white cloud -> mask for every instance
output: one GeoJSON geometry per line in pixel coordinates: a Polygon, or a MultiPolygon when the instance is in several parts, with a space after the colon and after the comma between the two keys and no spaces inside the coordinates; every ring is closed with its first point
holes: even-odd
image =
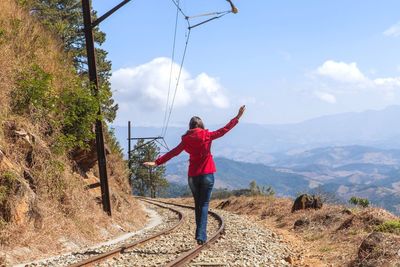
{"type": "Polygon", "coordinates": [[[222,87],[219,83],[218,80],[209,76],[205,73],[201,73],[194,79],[186,79],[186,85],[189,91],[193,93],[193,98],[203,105],[207,106],[208,105],[212,105],[219,108],[225,108],[229,106],[229,102],[226,96],[222,92],[222,87]]]}
{"type": "Polygon", "coordinates": [[[377,78],[373,79],[366,76],[359,70],[355,62],[351,63],[339,62],[328,60],[318,67],[316,72],[321,76],[329,77],[336,81],[338,81],[345,85],[346,83],[353,88],[355,84],[359,87],[374,89],[391,89],[400,88],[400,77],[385,77],[377,78]]]}
{"type": "Polygon", "coordinates": [[[317,91],[313,93],[315,94],[315,96],[319,98],[321,100],[331,104],[335,104],[337,102],[336,97],[332,94],[325,92],[317,91]]]}
{"type": "MultiPolygon", "coordinates": [[[[162,57],[156,58],[149,62],[142,65],[131,68],[123,68],[113,72],[111,80],[113,90],[115,91],[114,96],[118,103],[130,103],[138,105],[147,110],[160,109],[165,110],[165,106],[168,95],[168,88],[170,76],[171,64],[171,59],[162,57]]],[[[224,95],[222,86],[216,78],[211,77],[205,73],[200,74],[194,78],[183,68],[176,96],[174,106],[179,107],[186,106],[190,104],[210,105],[219,108],[225,108],[229,106],[229,99],[224,95]]],[[[173,63],[173,71],[170,95],[170,102],[174,93],[176,83],[179,70],[179,64],[173,63]]]]}
{"type": "Polygon", "coordinates": [[[383,32],[383,33],[385,36],[394,37],[399,37],[400,35],[400,22],[397,23],[393,25],[383,32]]]}
{"type": "Polygon", "coordinates": [[[392,101],[396,95],[400,93],[400,77],[385,77],[371,78],[362,73],[355,62],[349,63],[330,60],[326,60],[315,72],[321,78],[329,77],[329,80],[320,80],[319,87],[313,94],[321,100],[330,103],[336,103],[337,99],[333,93],[339,93],[343,95],[350,94],[356,94],[360,95],[361,92],[370,93],[374,92],[381,96],[386,100],[392,101]]]}
{"type": "Polygon", "coordinates": [[[400,89],[400,77],[389,77],[387,78],[380,78],[374,79],[374,83],[378,86],[384,86],[390,88],[394,88],[399,87],[400,89]]]}
{"type": "Polygon", "coordinates": [[[337,62],[332,60],[328,60],[323,63],[316,71],[319,75],[327,77],[340,82],[358,83],[367,81],[367,79],[364,75],[358,68],[356,62],[349,63],[341,62],[337,62]]]}

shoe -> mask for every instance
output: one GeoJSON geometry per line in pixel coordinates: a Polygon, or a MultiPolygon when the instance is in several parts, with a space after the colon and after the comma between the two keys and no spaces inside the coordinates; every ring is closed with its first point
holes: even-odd
{"type": "Polygon", "coordinates": [[[206,241],[200,240],[198,238],[197,243],[199,245],[203,245],[205,242],[206,241]]]}

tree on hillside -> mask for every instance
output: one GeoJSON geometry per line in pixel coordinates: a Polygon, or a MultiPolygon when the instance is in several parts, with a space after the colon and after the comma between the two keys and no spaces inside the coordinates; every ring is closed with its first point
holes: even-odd
{"type": "Polygon", "coordinates": [[[349,199],[349,203],[354,204],[352,205],[360,206],[364,208],[368,207],[370,203],[368,199],[366,198],[361,198],[353,196],[349,199]]]}
{"type": "MultiPolygon", "coordinates": [[[[29,9],[30,13],[34,16],[47,28],[58,36],[64,45],[64,50],[72,55],[74,61],[74,65],[78,73],[87,81],[87,63],[83,22],[81,0],[18,0],[19,3],[29,9]]],[[[96,58],[99,77],[99,85],[101,92],[101,103],[103,115],[108,122],[112,122],[115,118],[118,107],[112,98],[111,88],[109,80],[111,75],[111,63],[107,58],[107,51],[97,47],[104,43],[105,39],[105,33],[99,30],[99,27],[95,27],[93,30],[95,45],[96,43],[96,58]]],[[[93,11],[92,15],[95,20],[96,12],[93,11]]]]}
{"type": "Polygon", "coordinates": [[[259,187],[261,186],[257,185],[256,180],[255,182],[254,180],[250,182],[249,187],[249,188],[251,195],[258,195],[271,196],[275,195],[275,192],[271,186],[265,186],[259,187]]]}
{"type": "Polygon", "coordinates": [[[169,186],[168,181],[164,178],[165,172],[165,166],[159,166],[155,168],[149,168],[142,165],[143,162],[149,161],[153,161],[159,156],[160,150],[158,146],[153,142],[145,144],[143,139],[139,139],[133,150],[131,153],[130,158],[132,164],[131,173],[131,183],[133,191],[142,196],[147,196],[154,197],[158,196],[169,186]]]}

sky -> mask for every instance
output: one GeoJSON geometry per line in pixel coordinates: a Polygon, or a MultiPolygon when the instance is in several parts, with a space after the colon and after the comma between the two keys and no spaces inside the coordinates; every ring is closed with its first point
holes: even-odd
{"type": "MultiPolygon", "coordinates": [[[[294,123],[325,115],[347,112],[359,112],[371,109],[382,109],[388,106],[400,104],[400,12],[400,0],[338,0],[332,1],[310,0],[305,1],[285,0],[232,0],[239,10],[239,14],[230,14],[192,29],[171,115],[169,125],[174,126],[186,125],[190,118],[195,115],[200,116],[208,124],[222,124],[235,115],[240,105],[245,104],[248,109],[242,121],[260,124],[275,124],[294,123]]],[[[114,125],[126,125],[129,119],[136,126],[165,126],[165,114],[169,114],[185,43],[187,23],[179,13],[174,58],[172,62],[172,50],[177,9],[171,0],[133,0],[101,24],[100,29],[106,33],[106,41],[102,47],[109,52],[108,57],[112,62],[112,88],[115,99],[120,107],[114,125]],[[169,91],[169,105],[166,109],[169,91]]],[[[180,0],[181,7],[186,15],[191,16],[230,9],[226,0],[180,0]]],[[[119,0],[93,0],[93,6],[100,16],[119,2],[119,0]]]]}

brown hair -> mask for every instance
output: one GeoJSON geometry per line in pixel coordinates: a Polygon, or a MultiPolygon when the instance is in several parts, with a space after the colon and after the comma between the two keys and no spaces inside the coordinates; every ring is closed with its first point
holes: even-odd
{"type": "Polygon", "coordinates": [[[202,118],[200,118],[196,116],[195,116],[193,117],[192,117],[189,123],[189,129],[199,128],[204,129],[204,125],[201,119],[202,118]]]}

